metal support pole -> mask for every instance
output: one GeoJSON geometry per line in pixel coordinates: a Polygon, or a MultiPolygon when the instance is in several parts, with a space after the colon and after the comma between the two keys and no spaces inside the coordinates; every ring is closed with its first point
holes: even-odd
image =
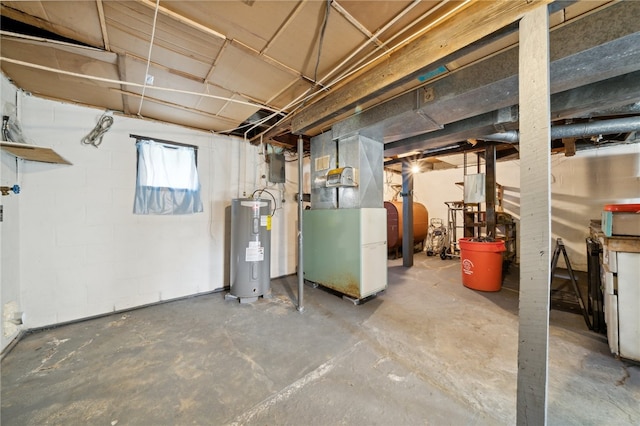
{"type": "Polygon", "coordinates": [[[403,267],[409,267],[413,266],[413,253],[414,245],[413,222],[413,177],[410,164],[404,162],[402,165],[402,197],[403,195],[402,236],[403,267]]]}
{"type": "Polygon", "coordinates": [[[486,209],[485,213],[486,217],[486,237],[496,238],[496,213],[495,209],[496,201],[496,172],[495,168],[496,164],[496,148],[494,144],[486,147],[485,152],[485,199],[486,209]]]}
{"type": "Polygon", "coordinates": [[[297,309],[300,313],[304,312],[303,298],[304,288],[303,241],[303,158],[304,154],[303,149],[303,139],[301,135],[298,139],[298,268],[297,272],[298,280],[298,304],[297,309]]]}

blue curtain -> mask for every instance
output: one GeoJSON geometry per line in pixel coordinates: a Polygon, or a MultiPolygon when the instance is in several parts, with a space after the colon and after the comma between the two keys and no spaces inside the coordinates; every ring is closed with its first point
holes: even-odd
{"type": "Polygon", "coordinates": [[[134,210],[134,214],[149,214],[168,215],[191,214],[203,211],[200,193],[200,185],[196,165],[194,148],[155,142],[150,140],[141,140],[136,143],[138,158],[137,177],[134,210]]]}

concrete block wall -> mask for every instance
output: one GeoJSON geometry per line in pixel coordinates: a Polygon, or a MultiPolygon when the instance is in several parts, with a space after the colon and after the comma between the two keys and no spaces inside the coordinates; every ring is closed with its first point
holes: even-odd
{"type": "MultiPolygon", "coordinates": [[[[20,254],[19,221],[20,210],[19,195],[11,194],[6,196],[1,196],[0,201],[3,211],[3,220],[0,224],[0,306],[2,322],[0,329],[1,345],[3,349],[18,335],[21,327],[10,321],[16,314],[22,311],[20,293],[20,254]],[[16,219],[7,224],[8,216],[16,219]]],[[[10,186],[20,183],[16,176],[16,158],[0,150],[0,186],[10,186]]],[[[2,77],[0,89],[0,107],[3,115],[9,115],[15,117],[16,89],[6,78],[2,77]]]]}
{"type": "MultiPolygon", "coordinates": [[[[562,238],[567,248],[571,264],[575,270],[587,271],[585,240],[589,233],[590,219],[600,219],[602,209],[605,204],[622,203],[640,203],[640,144],[636,143],[576,152],[574,157],[566,157],[561,154],[553,155],[551,160],[552,170],[551,185],[552,227],[552,248],[555,247],[555,238],[562,238]]],[[[425,204],[431,217],[440,217],[447,221],[447,208],[444,201],[463,200],[462,188],[454,184],[463,180],[463,168],[458,168],[419,174],[414,177],[415,200],[425,204]]],[[[497,182],[504,186],[504,210],[520,220],[520,160],[497,163],[496,172],[497,182]]]]}
{"type": "MultiPolygon", "coordinates": [[[[24,328],[29,329],[56,324],[175,298],[212,291],[228,285],[228,208],[232,199],[252,192],[262,186],[261,177],[265,166],[260,149],[242,140],[150,121],[114,115],[114,123],[99,148],[81,144],[81,140],[96,124],[104,111],[46,100],[18,92],[23,132],[30,142],[52,148],[73,164],[69,166],[19,160],[18,173],[22,192],[11,200],[18,205],[6,210],[2,230],[2,285],[3,303],[16,300],[24,314],[24,328]],[[136,148],[130,134],[149,136],[198,146],[198,166],[204,213],[179,216],[146,216],[133,214],[136,168],[136,148]]],[[[272,188],[278,203],[272,226],[272,277],[295,273],[296,207],[292,197],[297,190],[297,172],[294,163],[287,163],[287,184],[272,188]]],[[[3,153],[3,182],[11,177],[13,157],[3,153]]],[[[2,349],[14,336],[3,336],[2,349]]]]}

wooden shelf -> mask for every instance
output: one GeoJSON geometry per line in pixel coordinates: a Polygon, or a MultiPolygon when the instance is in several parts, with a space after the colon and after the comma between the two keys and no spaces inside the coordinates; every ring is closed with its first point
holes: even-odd
{"type": "Polygon", "coordinates": [[[65,159],[50,148],[30,144],[0,141],[0,147],[4,150],[17,157],[25,160],[48,163],[59,164],[64,164],[71,165],[72,163],[65,159]]]}

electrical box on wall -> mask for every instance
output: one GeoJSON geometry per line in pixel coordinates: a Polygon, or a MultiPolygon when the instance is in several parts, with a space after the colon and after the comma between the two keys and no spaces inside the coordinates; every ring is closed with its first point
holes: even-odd
{"type": "Polygon", "coordinates": [[[271,153],[268,155],[269,173],[269,181],[275,183],[285,183],[285,159],[284,154],[275,153],[271,153]]]}

